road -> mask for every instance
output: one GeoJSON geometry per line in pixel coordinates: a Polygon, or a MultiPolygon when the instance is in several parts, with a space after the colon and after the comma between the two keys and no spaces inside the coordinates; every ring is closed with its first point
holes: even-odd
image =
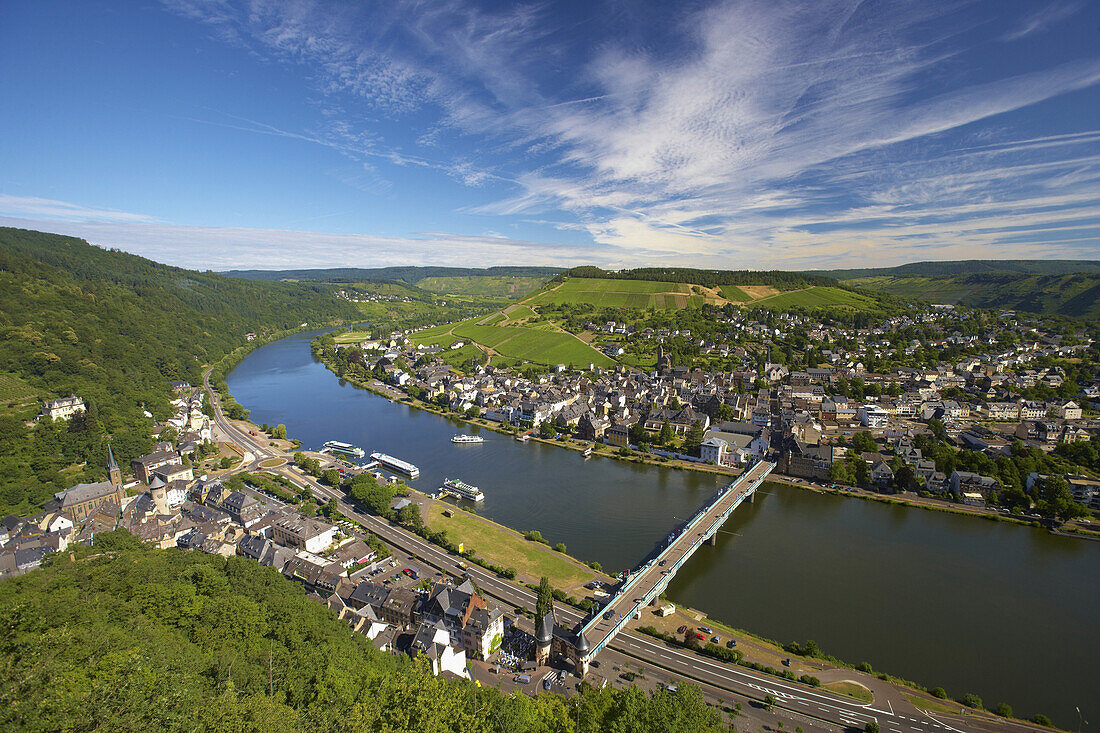
{"type": "MultiPolygon", "coordinates": [[[[721,691],[759,700],[770,694],[778,707],[818,720],[841,726],[863,728],[869,720],[877,722],[884,733],[945,733],[950,730],[976,733],[1013,728],[1049,733],[1048,729],[997,719],[937,715],[933,716],[918,709],[902,695],[899,689],[853,671],[849,677],[875,690],[874,704],[841,698],[801,683],[793,682],[747,668],[724,663],[627,629],[612,640],[608,647],[617,652],[685,678],[696,681],[720,695],[721,691]]],[[[266,471],[280,474],[297,483],[308,485],[314,495],[324,499],[336,499],[341,512],[393,546],[442,572],[458,577],[467,571],[479,589],[511,607],[535,608],[536,593],[474,565],[463,569],[456,557],[419,537],[376,516],[361,513],[346,501],[343,492],[321,484],[307,474],[286,465],[266,471]]],[[[289,458],[287,454],[262,444],[263,439],[238,428],[225,417],[216,393],[209,386],[209,370],[204,376],[204,388],[214,408],[216,426],[220,434],[253,455],[253,462],[236,470],[256,470],[261,461],[274,457],[289,458]]],[[[572,626],[582,621],[585,615],[570,607],[558,604],[556,614],[561,624],[572,626]]]]}

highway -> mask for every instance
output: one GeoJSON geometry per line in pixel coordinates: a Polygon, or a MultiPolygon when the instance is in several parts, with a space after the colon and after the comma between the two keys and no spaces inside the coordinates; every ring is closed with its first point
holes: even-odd
{"type": "MultiPolygon", "coordinates": [[[[984,718],[969,718],[963,722],[956,716],[937,715],[941,718],[950,718],[950,724],[918,709],[895,688],[854,672],[851,677],[875,688],[876,698],[872,705],[845,699],[803,684],[709,658],[625,628],[607,644],[610,649],[685,678],[700,682],[717,692],[724,691],[759,700],[770,694],[776,699],[776,706],[821,721],[841,726],[863,728],[869,720],[877,722],[884,733],[945,733],[949,731],[981,732],[1013,728],[1049,732],[1045,729],[1020,723],[984,718]]],[[[459,559],[422,538],[375,516],[361,513],[346,501],[342,491],[321,484],[305,473],[283,466],[275,469],[262,469],[283,475],[296,483],[308,485],[312,492],[323,500],[336,498],[341,512],[394,547],[438,570],[456,577],[468,573],[481,590],[510,607],[535,608],[536,593],[472,564],[464,569],[458,565],[459,559]]],[[[204,387],[214,408],[216,425],[222,437],[236,443],[254,458],[236,470],[258,470],[261,461],[271,458],[290,458],[287,454],[262,445],[263,438],[252,436],[234,425],[224,416],[217,395],[209,386],[209,370],[204,376],[204,387]]],[[[582,613],[568,606],[556,604],[556,615],[562,625],[572,626],[585,619],[582,613]]]]}

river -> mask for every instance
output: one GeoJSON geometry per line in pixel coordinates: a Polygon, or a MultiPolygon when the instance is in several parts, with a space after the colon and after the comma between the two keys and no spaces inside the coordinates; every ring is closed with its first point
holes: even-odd
{"type": "MultiPolygon", "coordinates": [[[[827,495],[769,483],[728,521],[715,547],[702,547],[669,587],[669,596],[739,628],[783,642],[812,639],[828,653],[928,685],[942,685],[952,696],[974,691],[991,707],[1004,700],[1020,714],[1045,713],[1062,725],[1076,730],[1079,705],[1086,719],[1100,717],[1100,633],[1100,542],[1060,537],[1033,528],[827,495]]],[[[308,343],[315,334],[303,333],[258,348],[227,377],[230,390],[256,423],[285,424],[290,435],[312,449],[333,438],[390,454],[419,465],[421,477],[411,485],[430,492],[451,476],[479,486],[487,496],[478,512],[519,530],[538,529],[551,543],[564,542],[572,555],[616,571],[636,565],[665,533],[700,506],[726,478],[709,474],[632,464],[539,444],[523,444],[491,431],[459,426],[452,420],[390,401],[342,382],[311,356],[308,343]],[[449,439],[458,431],[482,434],[485,444],[453,445],[449,439]]]]}

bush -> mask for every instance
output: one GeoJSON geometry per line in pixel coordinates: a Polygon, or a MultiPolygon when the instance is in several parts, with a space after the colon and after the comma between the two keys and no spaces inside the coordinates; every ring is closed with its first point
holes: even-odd
{"type": "Polygon", "coordinates": [[[864,672],[868,674],[873,674],[874,671],[871,665],[867,662],[862,662],[855,668],[859,671],[864,672]]]}
{"type": "Polygon", "coordinates": [[[984,709],[982,701],[980,697],[973,693],[968,693],[958,700],[961,704],[980,710],[984,709]]]}
{"type": "Polygon", "coordinates": [[[866,724],[864,729],[865,733],[880,733],[880,728],[879,724],[875,721],[868,721],[866,724]]]}
{"type": "Polygon", "coordinates": [[[1033,722],[1039,725],[1051,727],[1053,722],[1046,716],[1042,714],[1036,714],[1032,719],[1033,722]]]}
{"type": "Polygon", "coordinates": [[[813,687],[819,687],[821,683],[819,678],[807,675],[800,675],[799,681],[805,684],[809,685],[813,687]]]}
{"type": "Polygon", "coordinates": [[[554,551],[564,554],[566,553],[566,545],[560,542],[553,546],[554,551]]]}
{"type": "Polygon", "coordinates": [[[1013,709],[1006,703],[1002,703],[997,706],[995,710],[995,714],[999,716],[1009,718],[1013,716],[1013,709]]]}
{"type": "Polygon", "coordinates": [[[948,696],[944,688],[940,687],[936,687],[929,690],[929,694],[936,698],[941,699],[948,699],[948,696]]]}

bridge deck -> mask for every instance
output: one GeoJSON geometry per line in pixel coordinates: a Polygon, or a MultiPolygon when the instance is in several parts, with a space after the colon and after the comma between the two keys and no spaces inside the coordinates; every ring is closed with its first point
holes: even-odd
{"type": "Polygon", "coordinates": [[[583,631],[592,646],[588,658],[594,657],[627,623],[633,614],[650,603],[687,559],[721,526],[736,507],[759,486],[774,467],[774,463],[759,461],[723,490],[691,519],[656,557],[632,573],[600,613],[584,626],[583,631]],[[604,618],[608,611],[612,614],[610,618],[604,618]]]}

